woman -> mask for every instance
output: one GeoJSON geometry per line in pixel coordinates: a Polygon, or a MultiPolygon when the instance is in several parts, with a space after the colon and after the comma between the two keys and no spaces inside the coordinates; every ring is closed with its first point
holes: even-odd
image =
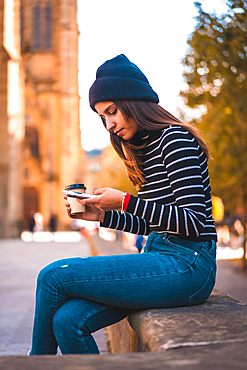
{"type": "MultiPolygon", "coordinates": [[[[98,348],[90,333],[125,318],[133,309],[141,309],[184,306],[203,303],[209,296],[214,286],[216,270],[215,258],[217,237],[212,216],[211,192],[207,166],[209,151],[195,128],[181,122],[158,105],[159,100],[144,74],[122,54],[114,58],[107,61],[98,69],[95,81],[90,90],[89,96],[91,108],[98,113],[110,135],[112,145],[126,166],[130,181],[139,188],[138,198],[111,188],[98,189],[94,192],[99,197],[80,201],[87,206],[86,212],[79,215],[82,219],[101,222],[101,226],[142,235],[149,235],[143,254],[137,254],[68,259],[55,262],[44,268],[39,274],[37,286],[36,307],[31,354],[55,354],[59,345],[63,354],[74,353],[98,353],[98,348]]],[[[72,218],[70,204],[66,203],[68,214],[72,218]]]]}

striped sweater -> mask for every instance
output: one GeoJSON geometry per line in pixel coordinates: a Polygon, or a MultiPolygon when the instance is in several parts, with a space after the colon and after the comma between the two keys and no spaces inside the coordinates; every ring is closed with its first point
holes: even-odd
{"type": "Polygon", "coordinates": [[[146,182],[141,187],[138,193],[138,197],[131,196],[126,212],[122,214],[114,210],[105,213],[104,221],[100,226],[148,236],[152,231],[176,235],[186,239],[198,241],[217,240],[212,213],[211,191],[206,156],[191,133],[179,126],[172,125],[160,131],[138,133],[139,137],[134,137],[136,141],[147,143],[143,151],[143,171],[146,182]]]}

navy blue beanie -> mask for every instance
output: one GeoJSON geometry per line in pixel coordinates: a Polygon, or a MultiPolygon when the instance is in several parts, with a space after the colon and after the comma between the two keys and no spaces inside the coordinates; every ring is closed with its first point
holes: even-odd
{"type": "Polygon", "coordinates": [[[158,95],[154,92],[146,77],[136,65],[130,62],[128,58],[125,55],[121,54],[107,61],[98,68],[95,81],[91,87],[89,93],[89,97],[90,107],[95,111],[94,105],[98,102],[107,101],[132,100],[147,101],[158,103],[159,101],[158,95]]]}

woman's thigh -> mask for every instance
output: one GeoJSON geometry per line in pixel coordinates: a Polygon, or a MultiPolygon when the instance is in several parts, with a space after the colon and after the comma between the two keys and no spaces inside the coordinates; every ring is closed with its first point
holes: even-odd
{"type": "Polygon", "coordinates": [[[55,290],[57,295],[57,300],[59,300],[59,296],[71,298],[82,298],[117,307],[123,308],[138,309],[164,307],[180,306],[189,304],[189,297],[194,294],[203,285],[209,271],[202,272],[196,265],[195,256],[183,258],[170,252],[168,254],[161,255],[157,253],[150,253],[110,256],[105,256],[82,258],[75,258],[57,261],[48,266],[42,270],[39,276],[39,286],[45,285],[47,290],[55,290]]]}

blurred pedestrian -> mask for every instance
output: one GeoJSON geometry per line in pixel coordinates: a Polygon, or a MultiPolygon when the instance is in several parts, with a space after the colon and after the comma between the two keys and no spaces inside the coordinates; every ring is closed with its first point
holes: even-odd
{"type": "Polygon", "coordinates": [[[44,231],[44,219],[43,215],[39,212],[36,212],[34,215],[35,224],[34,229],[35,232],[40,232],[44,231]]]}
{"type": "Polygon", "coordinates": [[[135,245],[138,250],[139,254],[140,253],[142,252],[145,241],[144,237],[141,235],[137,235],[136,240],[136,241],[135,245]]]}
{"type": "Polygon", "coordinates": [[[32,210],[30,213],[28,220],[29,230],[29,231],[33,233],[35,228],[35,219],[34,217],[35,211],[32,210]]]}
{"type": "Polygon", "coordinates": [[[49,228],[51,232],[53,232],[57,231],[57,218],[56,214],[52,213],[51,214],[49,222],[49,228]]]}

